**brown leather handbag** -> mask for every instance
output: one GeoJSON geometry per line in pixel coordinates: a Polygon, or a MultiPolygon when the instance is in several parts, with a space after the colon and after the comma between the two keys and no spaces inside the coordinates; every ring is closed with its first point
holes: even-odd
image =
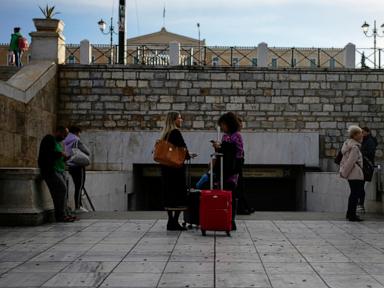
{"type": "Polygon", "coordinates": [[[159,164],[171,167],[178,168],[182,167],[186,158],[187,153],[187,149],[184,147],[178,147],[169,142],[165,140],[158,140],[155,145],[154,150],[154,161],[159,163],[159,164]]]}

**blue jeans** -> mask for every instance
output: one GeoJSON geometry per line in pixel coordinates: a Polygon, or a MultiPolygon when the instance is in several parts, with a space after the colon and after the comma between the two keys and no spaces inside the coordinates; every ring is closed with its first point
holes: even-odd
{"type": "Polygon", "coordinates": [[[22,67],[22,60],[21,62],[22,52],[19,50],[14,50],[13,52],[15,56],[15,63],[16,67],[22,67]]]}

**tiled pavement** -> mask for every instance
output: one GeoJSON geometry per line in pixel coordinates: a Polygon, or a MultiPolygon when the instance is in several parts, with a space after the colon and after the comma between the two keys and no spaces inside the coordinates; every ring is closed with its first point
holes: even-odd
{"type": "Polygon", "coordinates": [[[38,227],[16,228],[0,228],[0,287],[252,287],[299,288],[303,287],[318,288],[324,287],[341,288],[384,287],[384,221],[369,221],[362,223],[348,223],[344,221],[300,221],[242,220],[238,222],[239,229],[230,238],[221,233],[211,233],[206,237],[202,237],[198,231],[176,232],[165,232],[165,220],[104,220],[87,219],[71,224],[54,224],[38,227]]]}

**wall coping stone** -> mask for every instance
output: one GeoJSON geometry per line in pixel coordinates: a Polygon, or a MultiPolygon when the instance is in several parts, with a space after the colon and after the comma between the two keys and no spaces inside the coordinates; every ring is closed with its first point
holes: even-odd
{"type": "Polygon", "coordinates": [[[335,68],[331,69],[327,68],[292,68],[288,67],[284,68],[256,67],[249,66],[249,67],[240,66],[238,67],[232,67],[230,66],[226,67],[182,66],[163,66],[141,65],[133,65],[111,64],[90,64],[92,65],[77,64],[63,65],[59,65],[59,70],[98,70],[103,71],[107,70],[111,72],[115,70],[132,70],[136,71],[145,70],[161,70],[170,71],[174,70],[181,71],[208,71],[229,72],[234,71],[267,72],[271,72],[282,71],[292,73],[312,73],[314,74],[319,73],[321,74],[325,72],[329,73],[333,73],[348,72],[354,73],[358,72],[362,74],[383,74],[383,70],[364,70],[356,68],[335,68]]]}
{"type": "Polygon", "coordinates": [[[50,61],[41,61],[37,62],[33,62],[30,64],[25,66],[21,69],[6,82],[0,80],[0,94],[24,103],[28,103],[56,74],[57,70],[57,65],[50,61]]]}

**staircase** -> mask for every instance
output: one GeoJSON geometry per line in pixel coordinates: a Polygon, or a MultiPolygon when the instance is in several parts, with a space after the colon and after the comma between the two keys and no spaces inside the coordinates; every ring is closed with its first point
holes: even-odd
{"type": "Polygon", "coordinates": [[[14,66],[0,66],[0,80],[5,81],[6,81],[14,75],[20,68],[18,68],[14,66]]]}

